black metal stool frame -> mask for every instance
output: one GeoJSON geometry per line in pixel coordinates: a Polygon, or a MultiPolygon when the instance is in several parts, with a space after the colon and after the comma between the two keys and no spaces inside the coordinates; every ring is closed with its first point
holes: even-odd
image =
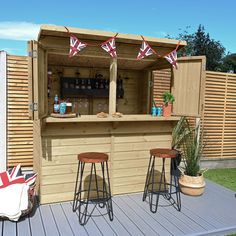
{"type": "Polygon", "coordinates": [[[90,217],[93,216],[99,216],[97,215],[92,215],[93,212],[96,206],[99,205],[99,207],[104,208],[106,205],[108,217],[112,222],[113,218],[113,212],[112,201],[110,185],[110,181],[107,161],[103,162],[101,162],[102,176],[103,181],[102,182],[102,190],[98,190],[98,183],[95,163],[87,163],[91,165],[89,181],[89,185],[87,190],[82,190],[82,180],[84,171],[85,163],[80,161],[79,160],[78,167],[76,181],[75,188],[73,204],[72,210],[74,211],[79,210],[79,222],[81,225],[85,225],[90,217]],[[94,170],[96,189],[91,189],[92,178],[93,170],[94,170]],[[96,191],[97,193],[97,199],[90,199],[90,195],[91,191],[96,191]],[[88,212],[88,205],[90,204],[94,204],[93,210],[89,213],[88,212]],[[84,192],[88,192],[88,195],[86,199],[82,199],[82,193],[84,192]],[[108,188],[107,189],[105,178],[105,168],[106,170],[107,180],[108,184],[108,188]],[[102,194],[102,198],[98,197],[100,192],[102,194]],[[82,210],[82,206],[84,206],[84,210],[82,210]],[[79,186],[78,184],[79,181],[79,186]]]}
{"type": "Polygon", "coordinates": [[[170,177],[170,183],[167,183],[165,175],[165,159],[167,158],[162,158],[162,169],[160,179],[160,181],[155,181],[155,160],[156,156],[151,154],[150,158],[147,172],[145,185],[144,189],[143,198],[142,200],[145,201],[147,196],[148,195],[149,195],[149,199],[150,211],[154,213],[158,212],[157,211],[159,200],[160,195],[163,195],[166,199],[170,201],[173,206],[179,211],[181,210],[181,203],[180,192],[178,183],[177,168],[176,158],[171,158],[170,177]],[[157,191],[154,191],[154,185],[155,183],[159,184],[159,187],[157,191]],[[156,201],[155,203],[152,196],[156,195],[156,201]],[[161,188],[163,184],[164,186],[164,191],[161,191],[161,188]],[[176,200],[172,197],[173,194],[177,195],[176,196],[176,200]],[[151,190],[148,189],[151,184],[151,190]],[[175,189],[175,191],[173,191],[173,186],[175,189]],[[169,185],[169,189],[168,191],[168,187],[169,185]],[[174,184],[173,182],[174,179],[174,184]]]}

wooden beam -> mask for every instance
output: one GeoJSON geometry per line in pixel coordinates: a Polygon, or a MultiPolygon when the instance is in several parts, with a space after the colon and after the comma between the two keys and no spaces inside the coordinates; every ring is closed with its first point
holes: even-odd
{"type": "Polygon", "coordinates": [[[6,169],[7,147],[6,149],[7,144],[6,135],[7,113],[7,70],[6,68],[7,64],[6,59],[7,61],[7,56],[6,52],[2,51],[0,51],[0,85],[1,83],[0,90],[0,138],[0,172],[5,171],[6,169]]]}
{"type": "Polygon", "coordinates": [[[110,70],[110,78],[109,95],[109,114],[112,114],[116,112],[116,91],[117,83],[116,85],[117,77],[117,58],[113,58],[111,59],[110,70]]]}
{"type": "MultiPolygon", "coordinates": [[[[106,40],[111,37],[115,36],[115,32],[109,32],[94,30],[76,28],[68,27],[69,31],[74,34],[78,37],[82,39],[101,40],[106,40]]],[[[63,26],[42,25],[40,29],[39,37],[39,40],[46,36],[51,35],[49,36],[65,37],[65,36],[69,37],[67,31],[64,26],[63,26]]],[[[159,38],[149,37],[145,36],[145,40],[146,40],[153,45],[150,46],[163,46],[168,47],[175,48],[177,44],[179,41],[174,39],[159,38]]],[[[127,34],[119,33],[116,38],[116,42],[135,44],[139,44],[142,42],[142,38],[138,35],[127,34]]],[[[187,45],[186,41],[180,41],[180,47],[180,48],[186,45],[187,45]]]]}

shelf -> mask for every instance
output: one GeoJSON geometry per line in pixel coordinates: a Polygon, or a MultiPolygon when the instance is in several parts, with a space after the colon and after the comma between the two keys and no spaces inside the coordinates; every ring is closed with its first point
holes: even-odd
{"type": "Polygon", "coordinates": [[[163,117],[154,117],[150,115],[123,115],[123,116],[119,118],[113,117],[111,115],[106,118],[99,118],[95,115],[82,115],[82,116],[74,118],[59,118],[49,117],[45,118],[45,122],[48,123],[67,123],[86,122],[86,123],[93,122],[141,122],[139,121],[146,122],[144,121],[152,122],[156,122],[161,121],[159,122],[168,121],[178,121],[180,118],[180,116],[163,117]]]}

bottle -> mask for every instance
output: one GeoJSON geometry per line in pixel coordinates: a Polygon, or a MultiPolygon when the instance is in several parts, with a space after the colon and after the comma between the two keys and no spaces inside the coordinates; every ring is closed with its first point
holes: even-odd
{"type": "Polygon", "coordinates": [[[76,80],[75,89],[80,89],[79,84],[79,80],[77,78],[76,80]]]}
{"type": "Polygon", "coordinates": [[[91,83],[90,79],[88,79],[87,84],[87,89],[92,89],[91,83]]]}
{"type": "Polygon", "coordinates": [[[60,109],[59,101],[57,93],[54,98],[54,103],[53,112],[55,113],[59,113],[60,109]]]}

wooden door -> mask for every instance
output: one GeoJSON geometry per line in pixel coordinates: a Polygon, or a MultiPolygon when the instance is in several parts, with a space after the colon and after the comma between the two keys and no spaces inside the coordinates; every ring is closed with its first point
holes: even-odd
{"type": "Polygon", "coordinates": [[[34,120],[37,120],[42,118],[47,115],[47,60],[47,55],[45,50],[41,47],[37,41],[29,41],[28,44],[28,51],[29,55],[28,59],[29,65],[29,104],[30,102],[29,109],[29,117],[34,120]]]}
{"type": "Polygon", "coordinates": [[[189,116],[200,117],[203,109],[203,102],[205,74],[205,60],[206,62],[205,56],[196,56],[192,57],[184,57],[178,59],[178,69],[173,69],[172,72],[171,91],[175,97],[175,101],[173,105],[173,115],[184,116],[189,116]]]}

